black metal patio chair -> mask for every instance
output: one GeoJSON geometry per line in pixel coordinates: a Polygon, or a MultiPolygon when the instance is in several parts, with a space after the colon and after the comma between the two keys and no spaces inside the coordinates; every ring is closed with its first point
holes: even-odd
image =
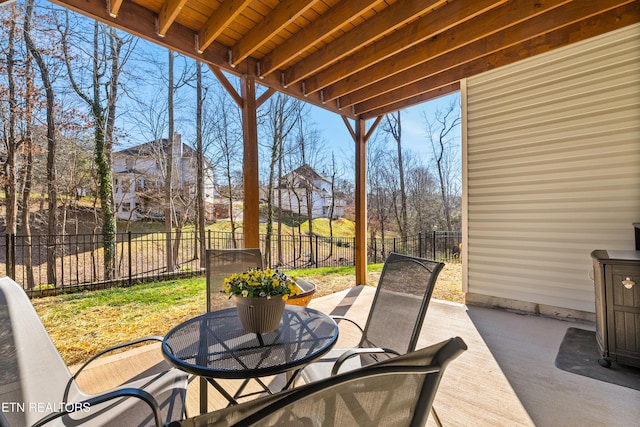
{"type": "Polygon", "coordinates": [[[242,249],[210,249],[206,251],[206,261],[207,271],[206,276],[207,298],[207,311],[214,311],[220,308],[221,292],[223,288],[224,279],[234,273],[240,273],[252,268],[263,268],[263,263],[261,251],[257,248],[246,248],[242,249]]]}
{"type": "MultiPolygon", "coordinates": [[[[338,322],[345,321],[356,326],[361,334],[360,343],[353,349],[335,349],[318,361],[311,364],[301,372],[301,378],[308,383],[322,379],[339,372],[356,368],[411,352],[415,350],[424,319],[438,275],[444,266],[443,263],[395,253],[391,253],[385,262],[368,317],[364,328],[345,316],[333,316],[338,322]]],[[[441,423],[434,411],[434,418],[437,424],[441,423]]]]}
{"type": "Polygon", "coordinates": [[[462,338],[456,337],[414,352],[330,377],[293,389],[174,423],[170,427],[241,426],[312,426],[324,427],[363,426],[408,426],[412,427],[425,425],[443,374],[449,363],[461,354],[467,348],[462,338]]]}

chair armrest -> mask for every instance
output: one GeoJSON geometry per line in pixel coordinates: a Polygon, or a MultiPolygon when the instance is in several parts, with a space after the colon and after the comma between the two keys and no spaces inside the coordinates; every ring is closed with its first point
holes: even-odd
{"type": "Polygon", "coordinates": [[[81,372],[91,363],[105,354],[116,350],[148,341],[158,341],[162,342],[163,338],[158,336],[148,336],[123,343],[110,347],[101,351],[93,356],[78,369],[72,377],[70,381],[74,381],[81,372]]]}
{"type": "Polygon", "coordinates": [[[344,316],[336,315],[331,315],[330,317],[334,320],[343,320],[348,322],[354,325],[358,328],[362,335],[364,335],[364,331],[362,327],[359,324],[352,320],[344,316]]]}
{"type": "Polygon", "coordinates": [[[55,412],[41,419],[32,425],[32,427],[40,427],[58,418],[71,413],[85,409],[98,404],[123,397],[132,397],[140,399],[149,405],[153,413],[156,427],[163,427],[162,416],[159,405],[151,394],[144,390],[133,388],[122,388],[81,402],[65,405],[65,410],[61,411],[55,412]]]}
{"type": "Polygon", "coordinates": [[[391,349],[375,348],[358,348],[345,351],[342,355],[340,355],[332,367],[331,376],[336,375],[339,371],[340,368],[345,361],[355,356],[363,354],[388,354],[401,355],[396,351],[391,349]]]}

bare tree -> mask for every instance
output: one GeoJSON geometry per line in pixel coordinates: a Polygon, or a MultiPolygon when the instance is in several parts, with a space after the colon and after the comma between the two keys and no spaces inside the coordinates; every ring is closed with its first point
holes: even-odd
{"type": "Polygon", "coordinates": [[[173,178],[174,146],[174,94],[175,90],[174,77],[174,52],[168,50],[168,84],[167,101],[168,123],[168,134],[166,152],[165,179],[164,194],[165,194],[164,207],[166,247],[166,268],[168,273],[174,271],[174,261],[175,259],[172,248],[172,232],[173,218],[172,211],[174,179],[173,178]]]}
{"type": "Polygon", "coordinates": [[[435,165],[437,170],[442,204],[443,216],[447,232],[453,230],[452,215],[452,190],[451,185],[452,159],[451,152],[454,148],[453,144],[455,132],[458,130],[461,120],[459,109],[456,103],[452,101],[446,109],[442,110],[437,110],[433,119],[429,119],[424,113],[424,119],[426,127],[427,138],[432,147],[435,165]]]}
{"type": "Polygon", "coordinates": [[[337,192],[336,187],[336,162],[334,153],[332,153],[331,160],[331,203],[329,209],[328,215],[329,219],[329,226],[330,250],[327,259],[331,258],[333,255],[333,221],[335,212],[337,192]]]}
{"type": "Polygon", "coordinates": [[[202,64],[198,61],[196,64],[196,155],[197,159],[196,208],[196,220],[198,235],[199,248],[197,246],[195,252],[200,258],[200,264],[202,268],[206,268],[205,257],[206,250],[205,231],[205,190],[204,159],[203,128],[203,107],[204,99],[202,79],[202,64]]]}
{"type": "MultiPolygon", "coordinates": [[[[17,135],[17,122],[18,108],[15,70],[16,56],[16,45],[17,28],[15,20],[9,21],[9,28],[8,47],[6,51],[6,68],[8,84],[8,132],[6,140],[6,157],[4,171],[4,183],[6,198],[6,233],[15,237],[17,225],[17,153],[18,146],[17,135]]],[[[11,250],[6,253],[7,274],[11,277],[15,277],[15,272],[12,267],[15,265],[14,252],[11,250]]]]}
{"type": "Polygon", "coordinates": [[[225,183],[218,188],[222,197],[226,199],[229,207],[229,220],[231,228],[232,244],[234,248],[238,246],[237,231],[239,227],[236,221],[234,207],[234,203],[239,196],[236,191],[238,171],[236,165],[241,164],[242,146],[239,111],[225,99],[224,94],[218,93],[214,100],[206,121],[212,128],[210,133],[214,136],[213,140],[214,162],[219,165],[218,173],[222,175],[221,180],[225,183]]]}
{"type": "Polygon", "coordinates": [[[284,148],[284,143],[290,133],[294,128],[299,118],[300,101],[295,100],[279,93],[270,100],[268,131],[270,135],[270,139],[268,147],[269,165],[266,200],[267,200],[267,230],[265,238],[265,259],[267,264],[271,266],[271,241],[273,234],[274,211],[273,204],[274,187],[280,176],[276,176],[278,171],[278,167],[284,148]]]}
{"type": "Polygon", "coordinates": [[[42,51],[35,44],[31,36],[31,23],[33,15],[34,4],[34,0],[28,0],[25,15],[25,20],[23,30],[24,37],[27,48],[29,52],[33,57],[40,71],[40,76],[46,95],[47,149],[47,171],[48,217],[47,258],[47,282],[55,285],[57,281],[55,248],[56,246],[57,208],[56,167],[56,136],[55,105],[55,97],[50,70],[48,65],[43,57],[42,51]]]}
{"type": "Polygon", "coordinates": [[[429,230],[433,230],[440,221],[440,207],[441,201],[438,194],[439,190],[437,180],[430,172],[428,168],[419,166],[410,169],[407,179],[408,206],[411,228],[412,233],[417,233],[429,230]]]}
{"type": "Polygon", "coordinates": [[[297,177],[297,181],[294,186],[304,190],[304,202],[308,226],[309,246],[308,250],[310,262],[312,264],[316,261],[315,246],[313,241],[314,231],[313,226],[315,202],[314,197],[316,186],[314,181],[318,178],[314,169],[318,161],[319,153],[318,153],[321,142],[320,135],[307,119],[306,109],[299,109],[299,119],[297,126],[298,132],[296,144],[300,168],[298,169],[300,172],[297,177]]]}
{"type": "Polygon", "coordinates": [[[116,277],[115,259],[116,253],[116,218],[114,204],[112,181],[112,156],[117,105],[118,100],[121,74],[135,44],[132,36],[123,36],[116,29],[97,22],[93,25],[92,38],[89,42],[82,38],[82,27],[77,31],[71,27],[68,12],[64,24],[61,29],[62,43],[69,80],[75,92],[88,106],[93,123],[94,133],[94,160],[96,164],[99,187],[98,193],[100,201],[102,225],[104,276],[107,281],[116,277]],[[89,46],[88,64],[83,64],[81,57],[74,55],[75,50],[87,45],[89,46]],[[86,69],[91,73],[87,82],[75,77],[83,75],[86,69]],[[73,45],[72,38],[78,42],[78,46],[73,45]]]}
{"type": "Polygon", "coordinates": [[[386,124],[383,128],[384,131],[390,134],[396,143],[397,151],[396,163],[397,167],[399,182],[400,204],[399,211],[396,215],[396,219],[402,240],[406,245],[408,229],[407,196],[405,181],[405,169],[403,161],[402,136],[402,132],[401,111],[396,112],[385,115],[386,124]]]}
{"type": "Polygon", "coordinates": [[[382,241],[381,255],[384,257],[386,253],[386,249],[384,245],[392,204],[393,206],[393,191],[390,184],[392,177],[387,166],[391,161],[391,154],[385,151],[383,141],[378,138],[370,139],[367,145],[367,168],[368,172],[367,176],[369,197],[368,196],[369,228],[371,240],[375,240],[378,235],[382,241]]]}
{"type": "Polygon", "coordinates": [[[25,107],[25,132],[23,152],[24,159],[21,179],[20,179],[22,190],[22,202],[21,219],[22,233],[24,237],[25,249],[24,259],[27,276],[27,289],[33,289],[35,285],[35,280],[33,270],[33,263],[31,241],[30,208],[30,202],[33,173],[34,156],[33,127],[33,113],[35,93],[34,80],[31,71],[32,61],[29,55],[25,63],[26,86],[25,107]]]}

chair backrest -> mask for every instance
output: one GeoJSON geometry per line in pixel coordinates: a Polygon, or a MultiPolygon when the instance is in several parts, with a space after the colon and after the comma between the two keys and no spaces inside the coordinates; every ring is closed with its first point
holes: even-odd
{"type": "MultiPolygon", "coordinates": [[[[9,425],[17,426],[30,425],[51,412],[44,404],[51,402],[61,402],[67,385],[71,378],[70,372],[50,338],[40,319],[23,289],[9,277],[0,278],[0,402],[8,402],[11,406],[3,414],[9,425]],[[42,405],[35,408],[31,405],[42,405]]],[[[70,393],[76,393],[75,383],[72,381],[70,393]]]]}
{"type": "Polygon", "coordinates": [[[351,425],[370,426],[425,426],[444,371],[449,363],[468,348],[461,338],[456,337],[411,353],[311,383],[286,392],[280,393],[186,420],[180,424],[184,427],[192,427],[209,425],[240,426],[310,425],[326,427],[351,425]]]}
{"type": "MultiPolygon", "coordinates": [[[[437,278],[445,264],[428,260],[395,253],[391,253],[385,262],[365,327],[360,347],[377,347],[394,350],[400,354],[404,354],[415,350],[418,338],[437,278]]],[[[363,364],[371,363],[376,360],[362,360],[363,364]]]]}
{"type": "Polygon", "coordinates": [[[213,304],[217,301],[219,303],[221,297],[220,293],[223,288],[224,279],[233,273],[240,273],[250,268],[263,268],[262,255],[260,249],[248,248],[246,249],[210,249],[206,251],[206,261],[207,271],[206,275],[207,297],[207,311],[213,311],[219,309],[219,305],[213,304]]]}

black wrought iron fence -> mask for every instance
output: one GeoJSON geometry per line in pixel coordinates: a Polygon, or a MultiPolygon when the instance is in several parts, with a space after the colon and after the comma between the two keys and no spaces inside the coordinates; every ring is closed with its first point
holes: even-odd
{"type": "MultiPolygon", "coordinates": [[[[199,256],[199,240],[195,232],[182,232],[179,236],[172,234],[170,247],[167,243],[167,234],[163,232],[145,233],[129,233],[117,233],[115,262],[112,269],[105,268],[104,245],[101,234],[38,236],[0,235],[0,275],[9,275],[31,293],[40,294],[56,293],[69,288],[85,287],[92,289],[108,287],[118,284],[129,285],[142,280],[203,273],[199,256]]],[[[265,265],[282,269],[295,269],[355,265],[355,238],[296,235],[271,236],[267,243],[267,236],[261,235],[261,248],[265,258],[265,265]]],[[[404,239],[400,238],[370,239],[368,243],[368,259],[370,263],[383,263],[390,252],[397,252],[426,258],[454,261],[459,258],[461,238],[461,232],[431,231],[404,239]]],[[[243,237],[241,233],[207,231],[205,247],[210,248],[226,248],[243,247],[243,237]]]]}
{"type": "Polygon", "coordinates": [[[389,253],[393,252],[416,256],[421,258],[438,259],[448,261],[459,260],[462,242],[462,235],[460,231],[431,231],[408,237],[404,239],[400,237],[371,239],[369,243],[368,259],[370,263],[376,263],[383,262],[387,257],[389,253]]]}

